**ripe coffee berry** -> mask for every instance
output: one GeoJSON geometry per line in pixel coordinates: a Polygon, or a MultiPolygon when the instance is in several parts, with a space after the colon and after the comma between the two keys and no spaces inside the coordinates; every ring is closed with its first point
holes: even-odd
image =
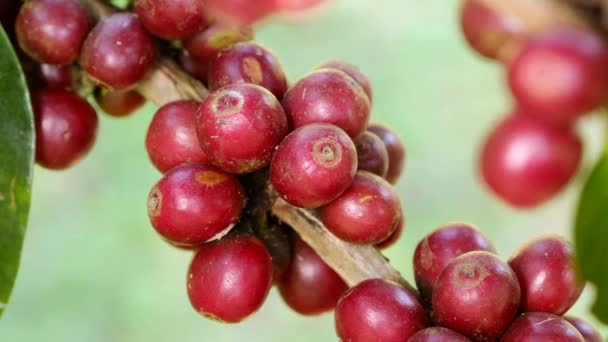
{"type": "Polygon", "coordinates": [[[491,242],[477,229],[467,224],[461,223],[451,223],[435,230],[422,239],[417,246],[414,255],[413,266],[416,284],[424,300],[430,303],[432,296],[434,285],[444,268],[455,258],[465,253],[473,251],[483,251],[495,253],[495,249],[491,242]]]}
{"type": "Polygon", "coordinates": [[[283,100],[283,104],[293,129],[312,123],[326,123],[333,124],[343,129],[352,138],[356,138],[364,132],[368,124],[370,113],[370,101],[360,85],[353,79],[343,72],[335,69],[319,69],[307,75],[288,90],[283,100]]]}
{"type": "Polygon", "coordinates": [[[580,332],[583,337],[585,342],[602,342],[603,340],[601,334],[588,322],[582,319],[576,317],[570,316],[564,316],[563,318],[571,324],[580,332]]]}
{"type": "Polygon", "coordinates": [[[452,330],[446,328],[440,327],[431,327],[420,331],[413,335],[407,342],[470,342],[470,340],[464,336],[452,330]]]}
{"type": "Polygon", "coordinates": [[[36,160],[39,165],[51,169],[65,169],[72,165],[89,152],[94,144],[97,135],[98,119],[94,108],[76,94],[66,89],[45,89],[34,95],[33,105],[35,117],[36,139],[36,160]]]}
{"type": "Polygon", "coordinates": [[[155,46],[154,42],[135,15],[127,13],[118,13],[100,21],[87,38],[82,51],[81,64],[87,73],[100,84],[112,90],[123,90],[134,85],[142,79],[151,68],[155,60],[155,46]]]}
{"type": "Polygon", "coordinates": [[[397,226],[397,227],[389,237],[383,241],[375,245],[376,248],[380,250],[386,249],[394,245],[400,238],[403,232],[404,228],[405,219],[404,216],[403,211],[402,209],[401,213],[397,226]]]}
{"type": "Polygon", "coordinates": [[[198,245],[225,235],[239,219],[245,205],[245,192],[236,177],[225,173],[213,167],[202,164],[186,164],[170,170],[152,189],[148,198],[148,212],[152,225],[162,237],[177,245],[193,246],[198,245]]]}
{"type": "Polygon", "coordinates": [[[568,242],[558,236],[547,236],[526,243],[511,259],[509,263],[517,276],[522,290],[522,299],[521,308],[523,312],[545,312],[561,316],[579,299],[584,287],[584,283],[578,281],[574,261],[573,248],[568,242]]]}
{"type": "Polygon", "coordinates": [[[406,154],[404,145],[398,134],[393,130],[382,124],[371,124],[367,130],[378,136],[384,143],[388,152],[389,162],[388,170],[385,179],[387,179],[390,183],[395,184],[403,172],[406,154]]]}
{"type": "Polygon", "coordinates": [[[146,100],[137,92],[132,90],[122,91],[111,91],[101,88],[97,88],[94,94],[96,102],[104,112],[114,117],[125,117],[135,112],[144,105],[146,100]]]}
{"type": "Polygon", "coordinates": [[[598,107],[608,99],[608,46],[601,36],[594,33],[570,28],[547,33],[531,39],[525,44],[520,54],[509,66],[509,85],[519,105],[523,108],[547,121],[560,122],[569,122],[581,115],[589,112],[598,107]]]}
{"type": "Polygon", "coordinates": [[[392,186],[382,178],[367,172],[358,171],[352,184],[339,198],[320,209],[321,219],[330,231],[338,237],[349,242],[361,244],[377,244],[388,238],[396,229],[402,214],[399,198],[392,186]]]}
{"type": "Polygon", "coordinates": [[[575,174],[580,163],[582,151],[582,144],[579,137],[569,128],[555,127],[542,122],[526,114],[515,113],[497,126],[490,135],[484,146],[481,159],[481,169],[483,177],[488,186],[501,198],[515,207],[532,207],[540,204],[554,196],[566,185],[575,174]]]}
{"type": "Polygon", "coordinates": [[[257,85],[243,83],[226,86],[210,94],[197,111],[197,127],[199,140],[210,162],[225,171],[231,173],[242,174],[252,172],[268,165],[276,147],[288,133],[288,126],[285,114],[278,100],[267,90],[257,85]]]}
{"type": "Polygon", "coordinates": [[[441,273],[435,284],[432,299],[435,320],[438,325],[452,329],[476,341],[495,341],[508,326],[517,313],[520,302],[521,291],[515,275],[509,266],[492,253],[481,251],[474,251],[459,256],[450,262],[441,273]]]}
{"type": "Polygon", "coordinates": [[[250,83],[262,86],[274,94],[278,99],[282,98],[287,88],[287,80],[282,67],[278,59],[272,52],[260,45],[254,42],[242,42],[220,52],[213,62],[209,71],[208,78],[208,82],[211,90],[216,90],[227,85],[242,83],[250,83]]]}
{"type": "Polygon", "coordinates": [[[266,299],[272,284],[272,264],[271,257],[264,245],[255,236],[238,236],[229,237],[203,245],[196,253],[189,268],[187,280],[188,295],[193,308],[202,315],[215,320],[230,323],[240,322],[258,310],[266,299]]]}
{"type": "Polygon", "coordinates": [[[186,38],[204,28],[207,23],[205,18],[206,12],[206,6],[204,1],[196,0],[134,0],[134,9],[141,21],[148,31],[157,36],[166,40],[178,40],[186,38]]]}
{"type": "Polygon", "coordinates": [[[362,73],[358,67],[349,63],[342,61],[337,60],[333,60],[325,63],[320,66],[319,65],[319,69],[327,68],[332,69],[336,69],[342,71],[352,78],[361,86],[371,102],[372,98],[372,91],[371,84],[369,80],[366,75],[362,73]]]}
{"type": "Polygon", "coordinates": [[[196,127],[196,114],[199,104],[193,101],[176,101],[168,104],[160,108],[156,113],[148,129],[146,140],[146,148],[151,161],[159,171],[164,173],[179,165],[187,163],[207,163],[208,159],[201,147],[197,136],[196,127]]]}
{"type": "Polygon", "coordinates": [[[208,8],[212,17],[217,21],[225,23],[243,25],[249,25],[264,18],[272,12],[274,8],[272,1],[268,0],[207,0],[208,8]]]}
{"type": "Polygon", "coordinates": [[[383,141],[376,135],[370,132],[365,132],[355,141],[358,157],[358,170],[367,171],[375,174],[381,177],[385,177],[388,171],[389,163],[388,151],[383,141]]]}
{"type": "Polygon", "coordinates": [[[228,25],[220,23],[213,23],[207,28],[192,36],[184,41],[184,47],[192,58],[199,62],[209,63],[215,60],[219,53],[225,49],[229,48],[238,43],[252,40],[254,35],[253,30],[249,27],[241,27],[233,25],[228,25]]]}
{"type": "Polygon", "coordinates": [[[30,0],[23,5],[19,13],[16,23],[16,32],[19,44],[28,55],[39,62],[50,64],[70,64],[78,59],[82,45],[91,27],[90,18],[86,10],[78,0],[30,0]]]}
{"type": "Polygon", "coordinates": [[[348,290],[348,287],[338,274],[323,261],[312,248],[299,238],[296,238],[294,242],[292,261],[287,271],[279,282],[278,286],[282,297],[289,306],[295,311],[304,315],[317,315],[333,309],[342,295],[348,290]]]}
{"type": "Polygon", "coordinates": [[[332,201],[342,194],[352,184],[357,168],[357,161],[355,145],[346,133],[338,127],[327,124],[311,124],[302,127],[289,134],[279,146],[272,160],[270,177],[272,184],[281,197],[293,205],[305,208],[317,208],[332,201]]]}
{"type": "Polygon", "coordinates": [[[582,335],[576,328],[561,317],[546,313],[524,313],[516,319],[502,337],[500,342],[536,342],[540,341],[563,342],[585,342],[582,335]]]}
{"type": "Polygon", "coordinates": [[[348,291],[340,300],[335,311],[335,319],[337,334],[342,341],[361,342],[371,341],[394,342],[407,341],[412,335],[428,326],[426,313],[414,294],[401,286],[395,283],[380,279],[372,279],[363,282],[348,291]]]}

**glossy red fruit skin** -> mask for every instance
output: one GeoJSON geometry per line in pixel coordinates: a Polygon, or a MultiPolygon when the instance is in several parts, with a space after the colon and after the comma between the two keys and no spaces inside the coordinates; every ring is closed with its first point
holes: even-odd
{"type": "Polygon", "coordinates": [[[200,62],[210,63],[215,60],[219,53],[225,49],[229,48],[238,43],[252,40],[254,36],[253,30],[249,27],[241,27],[233,25],[228,25],[220,23],[212,23],[209,27],[190,37],[183,42],[185,48],[191,57],[200,62]]]}
{"type": "Polygon", "coordinates": [[[575,175],[581,160],[582,150],[582,144],[580,138],[569,128],[548,125],[530,116],[516,112],[498,125],[491,133],[487,139],[483,148],[481,159],[481,173],[486,184],[496,195],[514,207],[523,208],[533,207],[541,204],[559,193],[575,175]]]}
{"type": "Polygon", "coordinates": [[[209,88],[213,91],[228,85],[240,83],[250,83],[262,86],[274,94],[278,99],[282,98],[287,88],[287,80],[283,68],[278,59],[271,51],[260,45],[254,42],[243,42],[234,45],[220,52],[211,65],[208,76],[209,88]]]}
{"type": "Polygon", "coordinates": [[[402,213],[399,197],[391,185],[380,177],[364,171],[358,171],[351,186],[338,198],[320,209],[320,215],[323,222],[332,233],[343,240],[359,244],[377,244],[388,238],[396,229],[402,213]]]}
{"type": "Polygon", "coordinates": [[[354,80],[343,72],[335,69],[320,69],[310,73],[299,81],[288,90],[282,102],[289,119],[291,128],[295,129],[311,123],[326,123],[333,124],[343,129],[351,138],[355,139],[361,135],[367,127],[370,115],[370,102],[360,85],[354,80]]]}
{"type": "Polygon", "coordinates": [[[179,40],[184,39],[201,30],[207,25],[206,14],[206,6],[204,1],[196,0],[134,0],[134,10],[138,15],[143,25],[154,35],[166,40],[179,40]]]}
{"type": "Polygon", "coordinates": [[[517,313],[520,302],[521,291],[516,276],[507,264],[491,253],[483,251],[475,251],[466,253],[457,257],[450,262],[442,272],[435,284],[432,300],[435,321],[438,325],[452,329],[466,336],[475,341],[495,341],[508,326],[517,313]]]}
{"type": "Polygon", "coordinates": [[[369,126],[367,130],[377,135],[384,143],[388,152],[389,160],[389,167],[385,179],[394,185],[398,180],[403,172],[406,155],[404,144],[398,133],[384,125],[375,123],[369,126]]]}
{"type": "Polygon", "coordinates": [[[560,316],[567,312],[576,302],[584,289],[584,283],[577,279],[574,261],[574,252],[572,246],[560,236],[546,236],[528,242],[510,259],[509,264],[518,277],[522,293],[522,301],[521,308],[523,312],[543,312],[550,313],[560,316]]]}
{"type": "Polygon", "coordinates": [[[339,299],[349,289],[346,284],[335,271],[328,266],[317,254],[312,248],[299,238],[294,238],[293,257],[290,265],[278,284],[281,296],[290,308],[303,315],[317,315],[334,309],[339,299]]]}
{"type": "Polygon", "coordinates": [[[86,10],[78,0],[30,0],[22,6],[17,19],[15,28],[20,47],[31,57],[41,63],[54,64],[70,64],[78,59],[82,45],[91,27],[91,20],[86,10]]]}
{"type": "Polygon", "coordinates": [[[465,38],[471,47],[482,56],[492,59],[497,59],[505,57],[501,55],[501,49],[505,47],[510,41],[524,39],[523,34],[526,27],[520,18],[504,13],[499,13],[479,0],[466,0],[462,3],[460,15],[460,26],[465,38]]]}
{"type": "Polygon", "coordinates": [[[602,342],[603,340],[601,335],[598,330],[597,330],[588,322],[584,320],[577,317],[569,316],[562,317],[575,327],[583,337],[585,342],[602,342]]]}
{"type": "Polygon", "coordinates": [[[62,65],[40,64],[40,74],[43,81],[47,87],[58,88],[70,88],[74,79],[72,71],[72,67],[68,65],[62,65]]]}
{"type": "Polygon", "coordinates": [[[471,340],[464,336],[452,330],[446,328],[440,327],[432,327],[419,331],[406,341],[409,342],[470,342],[471,340]]]}
{"type": "Polygon", "coordinates": [[[81,64],[86,72],[99,83],[110,90],[124,90],[133,86],[142,79],[152,67],[156,56],[155,43],[135,15],[127,13],[118,13],[100,21],[89,35],[84,44],[81,59],[81,64]]]}
{"type": "Polygon", "coordinates": [[[225,173],[214,167],[203,164],[184,164],[169,171],[152,189],[148,198],[148,214],[153,227],[162,237],[176,245],[189,246],[198,245],[225,235],[234,225],[238,221],[245,206],[245,192],[236,177],[225,173]]]}
{"type": "Polygon", "coordinates": [[[540,341],[563,342],[585,342],[584,338],[574,326],[561,317],[546,313],[524,313],[516,319],[505,333],[500,340],[502,342],[535,342],[540,341]]]}
{"type": "Polygon", "coordinates": [[[318,208],[334,200],[348,188],[354,179],[357,168],[357,161],[355,145],[347,134],[338,127],[327,124],[312,124],[302,127],[289,134],[278,147],[271,162],[271,173],[270,177],[272,184],[280,196],[292,205],[304,208],[318,208]]]}
{"type": "Polygon", "coordinates": [[[381,242],[375,245],[376,249],[383,250],[393,246],[399,240],[403,233],[404,230],[405,218],[402,210],[397,226],[393,232],[388,238],[381,242]]]}
{"type": "Polygon", "coordinates": [[[529,113],[549,122],[570,123],[580,116],[592,111],[602,105],[608,98],[608,45],[601,36],[594,33],[570,28],[549,32],[529,40],[523,47],[521,52],[509,66],[508,70],[509,86],[520,107],[527,109],[529,113]]]}
{"type": "Polygon", "coordinates": [[[380,279],[370,279],[362,282],[347,292],[340,300],[335,311],[335,321],[337,334],[342,341],[359,342],[376,341],[389,342],[406,341],[417,332],[425,328],[429,325],[423,306],[419,303],[415,294],[395,283],[380,279]]]}
{"type": "Polygon", "coordinates": [[[178,101],[167,104],[158,110],[149,126],[146,138],[146,149],[150,159],[154,165],[160,172],[165,173],[171,169],[182,164],[191,163],[208,163],[208,159],[199,142],[196,129],[196,112],[200,103],[192,101],[178,101]]]}
{"type": "Polygon", "coordinates": [[[383,141],[376,135],[370,132],[365,132],[355,141],[358,157],[358,170],[367,171],[375,174],[381,177],[385,177],[387,175],[389,164],[389,158],[387,148],[383,141]]]}
{"type": "Polygon", "coordinates": [[[138,92],[132,90],[122,91],[109,91],[101,88],[97,88],[94,94],[97,103],[104,112],[109,115],[115,117],[125,117],[134,113],[144,105],[146,101],[138,92]]]}
{"type": "Polygon", "coordinates": [[[227,86],[211,93],[197,110],[197,130],[200,143],[210,162],[229,173],[242,174],[252,172],[268,165],[271,160],[274,150],[288,133],[288,126],[285,114],[278,100],[267,90],[257,85],[241,83],[227,86]]]}
{"type": "Polygon", "coordinates": [[[274,9],[271,2],[265,0],[261,1],[241,0],[207,0],[207,6],[212,17],[218,22],[229,24],[246,25],[250,25],[257,21],[259,21],[273,12],[274,9]]]}
{"type": "Polygon", "coordinates": [[[331,69],[336,69],[342,71],[352,78],[361,86],[371,102],[373,94],[371,84],[368,78],[359,68],[354,65],[344,61],[336,60],[332,60],[322,64],[318,69],[328,68],[331,69]]]}
{"type": "Polygon", "coordinates": [[[463,223],[450,223],[435,230],[423,238],[416,247],[413,259],[413,266],[416,284],[424,300],[430,304],[431,301],[434,285],[444,268],[455,258],[465,253],[473,251],[483,251],[496,253],[495,246],[486,238],[482,232],[470,225],[463,223]]]}
{"type": "Polygon", "coordinates": [[[39,165],[49,169],[60,170],[70,167],[87,154],[93,146],[97,136],[98,120],[95,110],[90,104],[73,92],[67,90],[46,88],[35,94],[33,103],[35,116],[36,140],[36,160],[39,165]]]}
{"type": "Polygon", "coordinates": [[[203,245],[196,253],[188,270],[187,285],[188,295],[193,308],[202,315],[215,320],[230,323],[238,323],[257,311],[263,304],[270,290],[272,282],[272,264],[271,257],[265,246],[255,236],[238,236],[223,239],[203,245]]]}

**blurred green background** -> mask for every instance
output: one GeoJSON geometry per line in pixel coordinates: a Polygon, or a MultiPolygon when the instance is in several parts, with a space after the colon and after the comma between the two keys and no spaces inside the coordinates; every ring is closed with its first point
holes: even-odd
{"type": "MultiPolygon", "coordinates": [[[[73,169],[59,173],[36,168],[31,220],[24,250],[21,270],[12,301],[0,323],[1,341],[124,342],[187,341],[336,341],[331,314],[310,318],[298,316],[288,309],[274,290],[258,314],[240,325],[222,325],[202,318],[190,307],[185,290],[185,275],[191,254],[171,247],[156,236],[148,221],[145,203],[149,189],[160,176],[148,161],[144,146],[145,133],[154,109],[150,106],[126,120],[101,116],[100,133],[94,152],[73,169]]],[[[336,58],[353,62],[368,74],[374,86],[374,119],[388,123],[400,132],[408,148],[407,168],[398,188],[406,207],[407,226],[402,240],[386,254],[407,279],[412,280],[411,259],[416,243],[429,231],[450,221],[465,221],[477,225],[494,241],[501,255],[506,258],[527,239],[549,232],[570,236],[571,222],[581,184],[580,178],[555,200],[534,211],[515,211],[493,198],[477,177],[476,156],[485,135],[492,126],[511,107],[502,68],[477,57],[462,40],[457,23],[458,1],[430,0],[336,0],[316,16],[303,21],[272,19],[259,26],[257,40],[277,52],[292,81],[326,60],[336,58]]],[[[604,127],[598,118],[591,117],[580,126],[586,142],[586,161],[581,173],[586,173],[599,153],[604,127]]],[[[586,317],[593,294],[590,287],[571,313],[586,317]]]]}

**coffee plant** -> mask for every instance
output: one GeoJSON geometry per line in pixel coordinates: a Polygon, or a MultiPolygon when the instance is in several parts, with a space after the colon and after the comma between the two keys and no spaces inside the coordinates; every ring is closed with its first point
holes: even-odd
{"type": "MultiPolygon", "coordinates": [[[[0,3],[0,314],[7,304],[16,278],[28,216],[34,163],[47,169],[63,170],[74,166],[94,148],[98,127],[97,107],[115,118],[131,115],[148,101],[159,106],[148,127],[144,145],[152,165],[163,174],[147,197],[147,212],[152,229],[170,247],[193,252],[184,290],[195,312],[218,322],[238,323],[257,313],[274,285],[288,306],[301,315],[334,314],[336,334],[341,341],[601,341],[601,335],[589,322],[567,315],[589,281],[598,288],[594,316],[608,324],[608,264],[602,256],[607,242],[608,152],[599,160],[582,192],[575,223],[574,244],[557,235],[544,235],[527,242],[507,260],[500,257],[491,241],[473,225],[455,222],[439,227],[419,241],[413,259],[415,287],[406,281],[380,252],[405,235],[405,211],[394,187],[403,171],[407,152],[398,132],[372,119],[373,91],[366,74],[348,62],[330,59],[299,79],[289,81],[279,59],[271,50],[254,41],[253,24],[277,13],[297,13],[321,5],[321,0],[140,0],[116,2],[97,0],[25,0],[0,3]]],[[[514,98],[508,115],[489,135],[480,153],[480,174],[495,197],[516,208],[532,208],[551,200],[571,182],[582,162],[583,143],[574,127],[580,118],[608,104],[608,19],[608,8],[601,1],[565,0],[463,0],[459,17],[464,37],[479,54],[506,66],[506,83],[514,98]]]]}

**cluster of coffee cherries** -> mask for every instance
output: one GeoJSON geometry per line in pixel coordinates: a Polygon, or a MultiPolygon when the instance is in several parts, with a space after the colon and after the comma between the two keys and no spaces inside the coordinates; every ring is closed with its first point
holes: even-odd
{"type": "Polygon", "coordinates": [[[572,27],[564,27],[534,34],[524,32],[525,27],[518,18],[490,7],[482,0],[464,0],[461,10],[461,25],[465,38],[475,50],[485,57],[502,61],[506,64],[508,83],[515,103],[509,116],[497,125],[485,142],[481,158],[481,173],[488,186],[503,200],[516,207],[534,207],[552,198],[562,190],[575,175],[581,162],[582,142],[575,130],[575,124],[579,118],[600,108],[608,101],[608,42],[598,33],[572,27]]]}

